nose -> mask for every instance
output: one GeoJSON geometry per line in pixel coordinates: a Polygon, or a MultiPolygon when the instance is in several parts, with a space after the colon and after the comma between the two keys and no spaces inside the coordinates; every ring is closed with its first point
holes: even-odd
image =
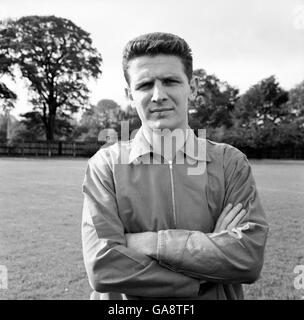
{"type": "Polygon", "coordinates": [[[159,103],[167,100],[167,94],[164,87],[163,86],[160,82],[156,82],[153,89],[153,94],[151,100],[153,102],[159,103]]]}

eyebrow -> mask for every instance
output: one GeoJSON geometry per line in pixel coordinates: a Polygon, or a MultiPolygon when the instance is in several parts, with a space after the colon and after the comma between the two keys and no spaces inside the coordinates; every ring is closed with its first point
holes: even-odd
{"type": "Polygon", "coordinates": [[[140,80],[134,85],[137,87],[142,86],[140,85],[146,84],[152,82],[156,79],[163,81],[166,80],[177,80],[181,81],[181,78],[177,75],[171,75],[167,76],[152,78],[148,78],[140,80]]]}

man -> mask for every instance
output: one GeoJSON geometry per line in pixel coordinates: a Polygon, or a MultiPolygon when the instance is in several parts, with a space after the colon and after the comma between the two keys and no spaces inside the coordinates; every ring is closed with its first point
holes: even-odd
{"type": "Polygon", "coordinates": [[[132,141],[122,141],[99,151],[89,160],[83,187],[84,197],[82,232],[84,260],[90,283],[94,291],[102,293],[102,299],[120,298],[129,299],[243,299],[242,283],[251,283],[257,280],[261,271],[268,228],[248,161],[245,155],[235,148],[226,144],[220,144],[196,137],[188,125],[188,102],[195,94],[195,84],[192,80],[192,53],[187,43],[175,35],[163,33],[151,33],[136,38],[126,45],[123,56],[123,68],[128,87],[127,91],[130,102],[136,109],[143,124],[132,141]]]}

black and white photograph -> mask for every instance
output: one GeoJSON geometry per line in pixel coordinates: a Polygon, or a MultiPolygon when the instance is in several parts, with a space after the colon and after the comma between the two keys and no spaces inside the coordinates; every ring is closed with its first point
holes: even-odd
{"type": "Polygon", "coordinates": [[[0,300],[115,300],[104,312],[110,318],[127,315],[138,318],[169,316],[199,316],[194,304],[205,300],[304,300],[304,0],[156,0],[152,1],[138,0],[0,0],[0,300]],[[138,300],[155,300],[148,307],[138,300]],[[124,300],[135,300],[130,308],[124,300]]]}

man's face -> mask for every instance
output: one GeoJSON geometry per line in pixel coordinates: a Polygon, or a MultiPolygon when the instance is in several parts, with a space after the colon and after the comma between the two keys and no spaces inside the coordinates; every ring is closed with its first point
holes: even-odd
{"type": "Polygon", "coordinates": [[[129,98],[132,106],[136,108],[143,125],[147,126],[151,129],[163,129],[167,128],[173,130],[177,128],[186,128],[188,124],[188,100],[191,94],[191,89],[180,58],[169,55],[158,55],[153,57],[148,56],[144,56],[133,59],[129,62],[128,72],[130,81],[128,92],[129,98]]]}

